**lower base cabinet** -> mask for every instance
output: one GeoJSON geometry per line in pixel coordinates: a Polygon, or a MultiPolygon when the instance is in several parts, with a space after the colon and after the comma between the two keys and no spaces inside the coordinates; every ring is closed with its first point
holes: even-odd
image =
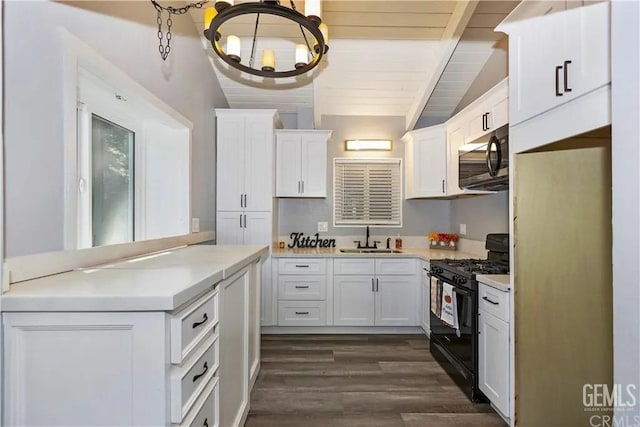
{"type": "Polygon", "coordinates": [[[343,326],[419,326],[420,285],[417,279],[415,259],[365,258],[343,258],[335,260],[335,271],[346,274],[334,274],[334,325],[343,326]]]}
{"type": "Polygon", "coordinates": [[[499,291],[483,284],[479,284],[479,309],[478,338],[479,364],[478,377],[480,390],[488,397],[491,402],[507,419],[510,413],[510,345],[508,316],[509,310],[508,293],[499,291]]]}
{"type": "Polygon", "coordinates": [[[248,310],[250,275],[250,271],[243,271],[222,282],[220,286],[221,297],[220,324],[221,365],[219,374],[221,391],[220,400],[220,426],[243,426],[243,417],[249,405],[249,368],[248,353],[249,319],[248,310]]]}
{"type": "Polygon", "coordinates": [[[430,276],[428,274],[430,270],[430,263],[425,261],[420,263],[420,269],[419,273],[421,282],[421,308],[420,312],[421,316],[421,325],[426,335],[430,336],[430,310],[431,288],[430,286],[431,282],[430,276]]]}
{"type": "Polygon", "coordinates": [[[180,425],[211,427],[218,426],[233,427],[243,425],[248,409],[250,369],[257,370],[259,361],[259,311],[251,314],[250,304],[259,309],[260,299],[249,298],[261,265],[256,263],[217,284],[209,291],[174,312],[3,312],[3,367],[5,374],[3,389],[4,402],[2,424],[9,426],[29,426],[36,425],[59,426],[77,425],[142,426],[180,425]]]}

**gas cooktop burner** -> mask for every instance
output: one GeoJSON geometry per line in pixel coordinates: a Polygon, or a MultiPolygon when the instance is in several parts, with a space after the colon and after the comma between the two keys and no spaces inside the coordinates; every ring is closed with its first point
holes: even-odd
{"type": "Polygon", "coordinates": [[[509,274],[509,266],[492,260],[472,259],[444,259],[439,261],[450,268],[469,273],[482,274],[509,274]]]}

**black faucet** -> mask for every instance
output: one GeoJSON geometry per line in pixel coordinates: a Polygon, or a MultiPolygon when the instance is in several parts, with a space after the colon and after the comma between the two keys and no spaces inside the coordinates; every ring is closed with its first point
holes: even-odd
{"type": "Polygon", "coordinates": [[[354,243],[357,243],[357,248],[360,249],[377,249],[377,244],[381,242],[377,241],[374,241],[372,246],[369,244],[370,232],[369,226],[366,226],[366,238],[365,245],[363,246],[360,241],[354,241],[354,243]]]}

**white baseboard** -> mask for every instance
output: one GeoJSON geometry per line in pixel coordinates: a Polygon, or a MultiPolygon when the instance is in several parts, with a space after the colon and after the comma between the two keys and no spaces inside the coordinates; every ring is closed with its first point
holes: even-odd
{"type": "Polygon", "coordinates": [[[365,326],[361,327],[339,326],[300,327],[288,327],[272,326],[264,327],[264,325],[261,329],[262,334],[266,335],[273,334],[425,334],[424,330],[420,326],[398,327],[373,327],[365,326]]]}
{"type": "Polygon", "coordinates": [[[260,362],[258,361],[254,366],[250,374],[249,389],[249,393],[251,393],[257,379],[260,369],[260,362]]]}

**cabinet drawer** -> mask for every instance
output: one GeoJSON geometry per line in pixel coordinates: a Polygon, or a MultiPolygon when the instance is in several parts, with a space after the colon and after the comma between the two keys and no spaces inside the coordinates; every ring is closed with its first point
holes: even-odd
{"type": "Polygon", "coordinates": [[[219,427],[219,380],[217,375],[210,380],[202,394],[192,409],[185,418],[183,423],[180,424],[181,427],[219,427]]]}
{"type": "Polygon", "coordinates": [[[206,338],[211,332],[218,322],[218,302],[219,298],[217,290],[208,293],[183,310],[173,315],[170,322],[171,326],[171,335],[170,339],[171,349],[171,362],[175,364],[180,364],[193,352],[200,342],[206,338]]]}
{"type": "Polygon", "coordinates": [[[279,299],[284,300],[326,300],[326,276],[302,275],[280,275],[278,278],[278,283],[279,299]]]}
{"type": "Polygon", "coordinates": [[[417,273],[416,266],[416,259],[400,259],[382,258],[375,260],[375,271],[376,275],[414,275],[417,273]]]}
{"type": "Polygon", "coordinates": [[[479,283],[479,311],[483,311],[489,313],[506,322],[510,322],[509,299],[509,293],[498,290],[482,283],[479,283]]]}
{"type": "Polygon", "coordinates": [[[279,274],[294,274],[301,275],[305,274],[312,275],[323,275],[326,271],[326,259],[294,258],[281,258],[279,261],[279,274]]]}
{"type": "Polygon", "coordinates": [[[334,261],[334,274],[339,275],[374,275],[375,261],[373,258],[336,258],[334,261]]]}
{"type": "Polygon", "coordinates": [[[278,322],[279,326],[326,326],[326,301],[279,301],[279,309],[278,322]]]}
{"type": "Polygon", "coordinates": [[[184,416],[193,405],[209,380],[215,373],[219,365],[219,344],[218,333],[214,335],[210,335],[204,343],[197,349],[192,358],[183,367],[175,368],[171,376],[171,421],[175,423],[181,422],[184,416]]]}

